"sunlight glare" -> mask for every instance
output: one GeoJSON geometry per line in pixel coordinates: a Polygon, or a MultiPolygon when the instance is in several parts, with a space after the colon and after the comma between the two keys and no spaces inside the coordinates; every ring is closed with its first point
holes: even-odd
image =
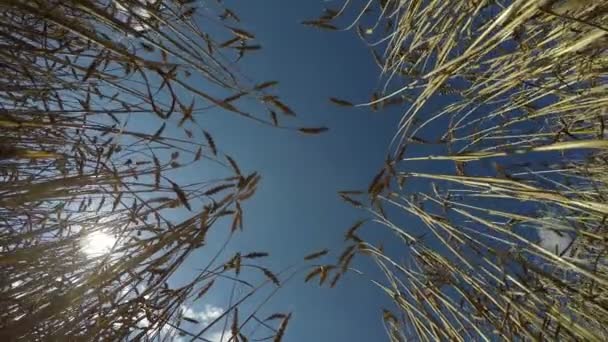
{"type": "Polygon", "coordinates": [[[109,234],[102,232],[97,231],[89,234],[85,237],[82,243],[81,247],[83,251],[87,256],[92,257],[99,256],[110,252],[112,248],[116,242],[116,238],[109,234]]]}

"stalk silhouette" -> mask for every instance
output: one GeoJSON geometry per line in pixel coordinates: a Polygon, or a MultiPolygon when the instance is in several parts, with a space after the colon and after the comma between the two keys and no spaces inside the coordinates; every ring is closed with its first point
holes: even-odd
{"type": "MultiPolygon", "coordinates": [[[[261,175],[238,168],[236,161],[224,153],[197,118],[210,111],[224,111],[258,123],[279,126],[278,115],[268,116],[267,112],[285,112],[288,107],[271,93],[276,82],[253,83],[233,67],[234,62],[255,50],[254,35],[239,27],[237,15],[219,2],[206,4],[203,10],[196,1],[92,0],[45,1],[9,0],[0,2],[0,274],[0,340],[118,340],[122,339],[169,340],[178,335],[205,341],[195,319],[183,314],[193,301],[205,301],[210,290],[230,284],[247,287],[242,298],[236,297],[223,314],[236,320],[230,332],[234,341],[247,339],[241,323],[256,312],[236,311],[237,304],[255,294],[261,286],[274,286],[283,275],[254,264],[266,253],[246,253],[227,258],[222,254],[226,246],[208,246],[206,235],[224,221],[231,221],[231,230],[224,232],[227,241],[245,226],[241,204],[253,195],[261,175]],[[207,261],[179,287],[171,287],[169,281],[188,257],[196,250],[209,250],[207,261]],[[239,278],[251,276],[252,271],[268,279],[256,287],[239,278]],[[241,109],[242,101],[250,101],[254,114],[241,109]],[[252,259],[250,265],[241,264],[240,259],[252,259]]],[[[219,318],[203,328],[204,332],[219,324],[219,318]]]]}
{"type": "MultiPolygon", "coordinates": [[[[387,162],[366,191],[340,193],[347,203],[366,209],[372,221],[393,231],[403,248],[382,249],[382,241],[366,241],[361,221],[346,234],[351,243],[340,258],[338,276],[348,268],[353,254],[371,255],[387,278],[373,281],[394,301],[394,309],[384,311],[383,318],[391,340],[490,340],[499,339],[607,340],[608,263],[607,258],[607,163],[606,126],[608,102],[606,61],[608,5],[607,1],[367,1],[361,7],[349,1],[341,8],[329,9],[316,22],[338,28],[354,29],[367,44],[386,81],[364,105],[376,110],[389,105],[400,105],[403,110],[387,162]]],[[[331,100],[339,105],[351,102],[331,100]]]]}

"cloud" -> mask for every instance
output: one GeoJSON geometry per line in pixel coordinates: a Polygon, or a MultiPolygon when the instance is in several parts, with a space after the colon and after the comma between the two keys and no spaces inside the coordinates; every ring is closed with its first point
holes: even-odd
{"type": "Polygon", "coordinates": [[[221,316],[224,312],[223,308],[217,307],[206,303],[203,310],[199,311],[194,310],[190,307],[183,306],[183,316],[194,319],[200,322],[201,324],[206,325],[210,324],[211,322],[221,316]]]}
{"type": "Polygon", "coordinates": [[[540,241],[539,242],[540,246],[549,251],[553,253],[557,252],[559,254],[563,253],[570,245],[572,238],[571,236],[564,232],[557,232],[553,230],[549,229],[542,228],[537,230],[540,241]]]}
{"type": "Polygon", "coordinates": [[[228,332],[224,333],[223,338],[222,340],[222,333],[220,330],[219,332],[215,332],[211,333],[208,337],[205,337],[212,342],[229,342],[231,337],[231,334],[228,332]]]}
{"type": "Polygon", "coordinates": [[[153,3],[153,0],[140,0],[139,2],[141,5],[131,3],[130,9],[127,8],[118,1],[113,1],[118,11],[115,18],[125,23],[130,21],[131,27],[136,31],[140,32],[149,29],[149,27],[146,23],[141,20],[138,20],[138,17],[146,20],[151,18],[152,14],[144,7],[153,3]]]}
{"type": "MultiPolygon", "coordinates": [[[[195,320],[199,321],[202,326],[206,326],[210,324],[224,313],[224,309],[210,304],[205,304],[202,310],[196,310],[190,307],[182,306],[183,312],[183,316],[195,319],[195,320]]],[[[229,342],[231,335],[229,332],[224,333],[223,339],[221,330],[219,331],[213,331],[205,333],[204,338],[212,342],[229,342]]]]}
{"type": "MultiPolygon", "coordinates": [[[[208,304],[205,304],[202,310],[197,310],[186,306],[182,306],[182,310],[183,316],[194,319],[200,323],[195,326],[203,327],[207,326],[224,313],[223,308],[208,304]]],[[[182,342],[189,341],[189,338],[179,336],[179,331],[167,323],[160,328],[160,336],[167,337],[176,342],[182,342]]],[[[157,332],[158,324],[151,324],[142,312],[139,316],[140,319],[136,325],[141,328],[151,328],[148,333],[150,337],[157,332]]],[[[213,342],[228,342],[229,340],[230,334],[226,334],[222,340],[221,337],[221,333],[215,332],[211,332],[202,336],[213,342]]],[[[180,327],[188,331],[192,330],[182,324],[180,327]]]]}

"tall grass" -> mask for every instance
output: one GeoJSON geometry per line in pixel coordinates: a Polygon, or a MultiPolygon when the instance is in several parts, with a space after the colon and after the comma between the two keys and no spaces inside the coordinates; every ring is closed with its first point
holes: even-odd
{"type": "Polygon", "coordinates": [[[360,5],[348,1],[342,9],[333,9],[315,22],[336,28],[348,20],[369,46],[386,82],[364,106],[375,108],[389,104],[403,104],[403,116],[394,136],[391,155],[366,192],[343,192],[342,197],[351,204],[366,208],[374,221],[394,232],[403,247],[382,249],[381,241],[365,240],[365,228],[357,224],[346,236],[355,243],[347,248],[340,261],[345,271],[354,253],[370,254],[387,277],[384,281],[374,280],[394,301],[394,309],[384,311],[384,320],[391,340],[486,340],[505,339],[602,341],[608,338],[607,200],[608,182],[606,130],[608,99],[607,83],[608,1],[372,1],[360,5]]]}
{"type": "MultiPolygon", "coordinates": [[[[265,286],[278,286],[287,273],[276,274],[254,262],[267,254],[253,250],[226,257],[225,246],[207,245],[208,232],[225,229],[226,242],[245,225],[241,204],[253,195],[261,175],[240,169],[235,160],[224,153],[198,119],[207,112],[224,111],[263,124],[279,126],[283,116],[295,114],[271,91],[276,82],[253,83],[233,65],[238,59],[260,48],[252,34],[240,28],[237,15],[219,2],[172,1],[100,0],[41,1],[9,0],[0,2],[0,258],[0,340],[117,340],[121,339],[170,340],[179,335],[195,340],[205,340],[208,332],[224,323],[225,334],[235,341],[246,340],[247,327],[257,324],[256,310],[235,309],[265,286]],[[206,302],[205,293],[218,286],[243,286],[220,317],[204,326],[183,312],[196,301],[206,302]],[[197,250],[209,251],[199,270],[175,287],[170,281],[184,261],[197,250]],[[241,279],[241,272],[256,272],[266,280],[255,286],[241,279]],[[249,101],[248,109],[255,108],[256,115],[240,108],[241,101],[249,101]]],[[[290,316],[278,314],[275,328],[270,322],[260,325],[280,341],[290,316]]],[[[303,133],[316,133],[323,129],[303,128],[303,133]]]]}

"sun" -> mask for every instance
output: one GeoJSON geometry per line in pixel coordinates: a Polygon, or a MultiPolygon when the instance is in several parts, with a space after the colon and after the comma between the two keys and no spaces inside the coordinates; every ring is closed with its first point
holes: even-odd
{"type": "Polygon", "coordinates": [[[82,240],[81,245],[81,249],[87,256],[92,257],[100,256],[109,253],[114,246],[116,242],[116,238],[112,235],[100,231],[96,231],[89,234],[82,240]]]}

